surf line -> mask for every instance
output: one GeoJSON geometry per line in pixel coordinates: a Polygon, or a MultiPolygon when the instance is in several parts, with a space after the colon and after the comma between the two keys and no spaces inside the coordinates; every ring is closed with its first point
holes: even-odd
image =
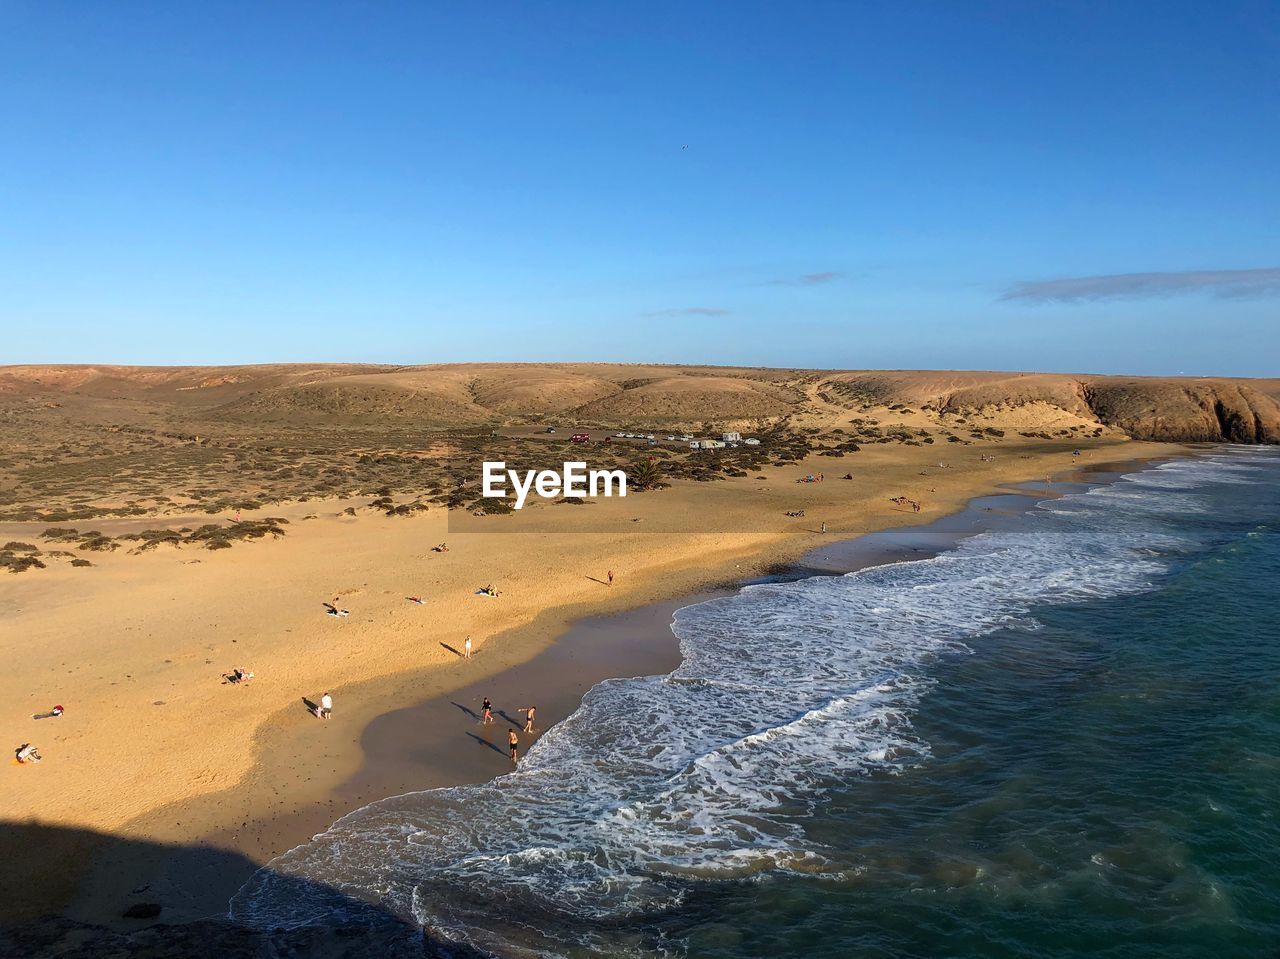
{"type": "Polygon", "coordinates": [[[531,490],[542,498],[553,499],[559,496],[584,498],[603,496],[627,496],[627,476],[624,470],[588,470],[587,463],[580,461],[565,462],[561,473],[553,470],[525,471],[523,481],[518,470],[507,470],[505,461],[484,461],[482,477],[482,495],[487,498],[506,498],[508,478],[515,493],[514,510],[522,509],[531,490]]]}

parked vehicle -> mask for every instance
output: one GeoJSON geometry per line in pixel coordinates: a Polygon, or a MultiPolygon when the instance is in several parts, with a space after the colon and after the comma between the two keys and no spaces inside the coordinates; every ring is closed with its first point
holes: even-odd
{"type": "Polygon", "coordinates": [[[576,433],[570,436],[570,441],[574,443],[588,443],[590,440],[590,435],[586,433],[576,433]]]}

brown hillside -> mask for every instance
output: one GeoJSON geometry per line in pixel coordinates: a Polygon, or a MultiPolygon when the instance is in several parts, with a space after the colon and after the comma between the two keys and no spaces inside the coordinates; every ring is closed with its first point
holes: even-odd
{"type": "Polygon", "coordinates": [[[59,409],[68,420],[123,424],[142,422],[198,431],[206,424],[268,424],[274,427],[371,427],[396,423],[414,429],[559,420],[604,425],[665,427],[789,420],[795,425],[834,428],[875,410],[945,426],[977,414],[985,425],[1033,431],[1069,427],[1118,430],[1138,438],[1186,441],[1280,442],[1280,380],[1124,377],[972,371],[821,371],[614,364],[472,364],[409,366],[318,364],[272,364],[228,367],[0,366],[0,404],[12,412],[33,407],[59,409]]]}

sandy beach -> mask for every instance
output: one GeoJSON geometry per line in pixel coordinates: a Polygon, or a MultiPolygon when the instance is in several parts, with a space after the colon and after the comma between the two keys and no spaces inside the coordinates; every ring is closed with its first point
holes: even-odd
{"type": "MultiPolygon", "coordinates": [[[[474,532],[451,532],[443,510],[405,519],[342,514],[349,502],[307,502],[268,511],[291,520],[289,536],[214,553],[165,547],[140,556],[112,554],[89,571],[57,568],[0,580],[0,599],[10,625],[2,645],[6,661],[22,664],[0,679],[6,727],[40,745],[46,760],[36,767],[11,767],[0,808],[4,821],[59,827],[69,838],[7,877],[16,884],[5,898],[8,920],[61,912],[105,924],[138,898],[163,903],[165,922],[215,913],[234,874],[218,868],[218,881],[202,882],[192,851],[236,853],[240,863],[264,863],[360,805],[398,792],[490,778],[509,768],[502,746],[511,710],[534,703],[543,729],[568,713],[588,686],[605,677],[663,672],[675,664],[675,643],[649,614],[631,629],[617,619],[553,645],[573,623],[643,606],[665,616],[691,598],[782,568],[821,544],[933,521],[1006,484],[1178,452],[1168,445],[1106,439],[1081,442],[1079,458],[1061,444],[1006,441],[993,461],[971,451],[875,447],[858,454],[853,481],[839,481],[847,466],[817,459],[763,470],[763,476],[707,484],[678,480],[667,490],[574,508],[543,504],[474,532]],[[486,689],[506,715],[483,731],[471,717],[486,689]],[[333,693],[334,719],[320,723],[302,701],[333,693]],[[234,665],[254,670],[254,682],[238,688],[220,680],[234,665]],[[898,509],[888,499],[902,494],[921,500],[921,513],[898,509]],[[67,709],[56,721],[29,718],[56,703],[67,709]],[[336,598],[350,616],[330,617],[322,604],[336,598]],[[457,653],[472,635],[476,654],[464,662],[457,653]],[[502,592],[496,599],[474,594],[490,582],[502,592]],[[825,469],[824,483],[795,482],[825,469]],[[447,554],[430,550],[448,540],[447,554]]],[[[0,526],[7,539],[34,536],[31,523],[0,526]]],[[[144,521],[104,520],[94,523],[109,535],[144,521]]]]}

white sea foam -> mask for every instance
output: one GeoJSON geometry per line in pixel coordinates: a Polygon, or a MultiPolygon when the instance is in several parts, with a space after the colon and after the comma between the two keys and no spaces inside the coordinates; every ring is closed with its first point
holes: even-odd
{"type": "MultiPolygon", "coordinates": [[[[1207,483],[1249,482],[1251,465],[1229,455],[1171,462],[1099,489],[1055,499],[1014,530],[981,534],[932,559],[783,584],[760,585],[679,611],[672,628],[681,641],[684,663],[669,676],[602,682],[588,693],[578,711],[540,738],[515,772],[485,784],[409,794],[379,802],[346,816],[312,841],[280,857],[241,890],[231,905],[235,919],[266,925],[286,925],[322,919],[335,904],[313,884],[302,890],[290,877],[313,880],[504,955],[555,955],[598,948],[597,931],[627,918],[676,907],[692,882],[745,878],[776,870],[845,874],[850,864],[833,862],[804,826],[826,791],[861,774],[887,774],[928,757],[928,746],[914,734],[910,717],[942,657],[963,653],[997,627],[1034,628],[1034,604],[1075,602],[1147,589],[1173,556],[1193,545],[1174,523],[1204,508],[1194,489],[1207,483]]],[[[625,948],[608,938],[609,954],[625,948]]]]}

